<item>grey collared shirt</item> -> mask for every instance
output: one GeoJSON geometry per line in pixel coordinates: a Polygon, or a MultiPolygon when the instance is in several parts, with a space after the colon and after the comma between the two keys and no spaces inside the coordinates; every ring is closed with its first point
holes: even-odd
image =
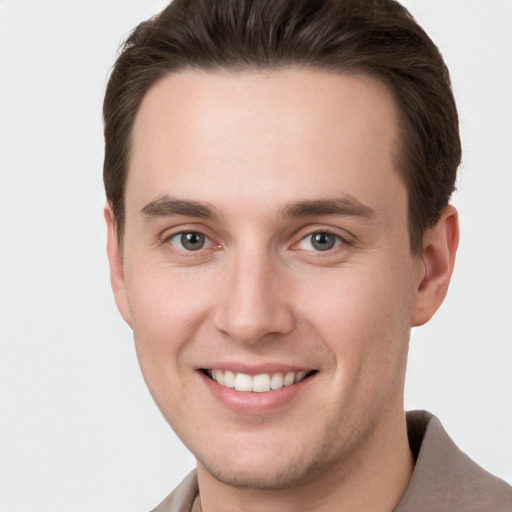
{"type": "MultiPolygon", "coordinates": [[[[407,422],[409,441],[416,463],[410,483],[395,512],[512,512],[512,487],[500,479],[485,471],[460,450],[450,438],[437,418],[426,411],[412,411],[407,413],[407,422]]],[[[194,470],[181,483],[153,512],[190,512],[198,492],[197,476],[194,470]]]]}

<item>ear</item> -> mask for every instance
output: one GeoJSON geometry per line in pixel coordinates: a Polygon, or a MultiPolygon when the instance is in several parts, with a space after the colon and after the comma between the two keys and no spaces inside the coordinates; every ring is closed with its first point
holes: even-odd
{"type": "Polygon", "coordinates": [[[423,250],[421,258],[423,266],[423,271],[418,281],[410,322],[412,327],[421,325],[429,321],[442,303],[446,295],[453,270],[459,239],[458,213],[453,206],[448,205],[443,210],[440,218],[436,225],[426,232],[423,239],[423,250]]]}
{"type": "Polygon", "coordinates": [[[131,328],[132,326],[131,315],[127,296],[123,260],[122,254],[119,246],[116,225],[110,205],[107,204],[104,209],[104,216],[107,227],[107,251],[110,269],[110,276],[111,286],[113,291],[116,304],[122,316],[131,328]]]}

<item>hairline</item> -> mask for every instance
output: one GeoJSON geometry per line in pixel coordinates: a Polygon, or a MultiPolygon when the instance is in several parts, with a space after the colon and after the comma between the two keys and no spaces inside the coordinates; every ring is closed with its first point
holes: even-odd
{"type": "Polygon", "coordinates": [[[126,220],[125,211],[126,188],[129,179],[133,148],[133,141],[134,127],[143,102],[151,90],[168,77],[192,71],[215,75],[240,75],[246,73],[263,74],[267,72],[293,70],[303,70],[320,71],[340,75],[356,76],[371,78],[384,87],[392,101],[394,112],[396,116],[396,139],[392,154],[394,166],[407,191],[407,229],[410,242],[410,248],[413,255],[421,254],[422,247],[421,241],[414,238],[415,230],[412,217],[411,186],[406,179],[407,153],[405,149],[406,133],[408,122],[406,114],[400,107],[400,101],[391,80],[383,74],[370,67],[366,67],[360,64],[352,66],[343,64],[311,63],[297,61],[265,63],[261,64],[241,61],[230,63],[214,63],[210,65],[186,62],[161,70],[161,75],[154,78],[139,99],[134,111],[130,128],[130,132],[126,138],[125,157],[125,164],[126,174],[124,179],[121,206],[122,210],[120,219],[114,214],[114,221],[118,242],[121,252],[123,252],[124,232],[126,220]]]}

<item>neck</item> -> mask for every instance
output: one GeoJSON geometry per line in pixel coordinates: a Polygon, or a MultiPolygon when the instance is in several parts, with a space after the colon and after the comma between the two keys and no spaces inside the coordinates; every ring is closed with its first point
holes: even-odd
{"type": "Polygon", "coordinates": [[[393,420],[383,419],[361,446],[351,456],[341,460],[327,471],[293,487],[277,490],[234,488],[215,479],[202,464],[198,462],[198,475],[202,512],[261,512],[271,510],[278,512],[300,512],[314,510],[318,512],[337,510],[371,510],[375,512],[392,512],[397,506],[406,489],[413,471],[414,463],[408,442],[404,411],[400,417],[393,420]]]}

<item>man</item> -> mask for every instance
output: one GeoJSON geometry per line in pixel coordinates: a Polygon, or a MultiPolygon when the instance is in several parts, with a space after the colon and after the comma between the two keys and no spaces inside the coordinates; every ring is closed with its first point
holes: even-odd
{"type": "Polygon", "coordinates": [[[512,488],[478,467],[455,447],[436,418],[424,412],[404,414],[403,393],[410,328],[427,322],[444,300],[453,268],[459,233],[456,210],[449,203],[460,158],[457,115],[446,68],[436,47],[403,7],[391,1],[225,0],[176,0],[158,16],[140,25],[130,37],[113,70],[107,90],[104,109],[106,149],[104,174],[107,197],[108,250],[112,285],[119,310],[134,332],[137,352],[146,383],[165,418],[197,459],[197,469],[162,503],[156,511],[293,510],[452,511],[512,509],[512,488]]]}

